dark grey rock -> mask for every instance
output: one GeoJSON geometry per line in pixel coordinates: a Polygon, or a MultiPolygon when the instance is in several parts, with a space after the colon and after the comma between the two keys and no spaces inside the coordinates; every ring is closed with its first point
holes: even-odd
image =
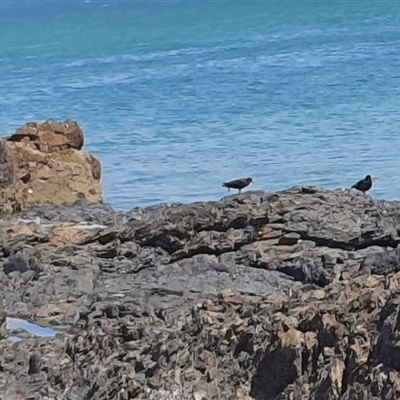
{"type": "Polygon", "coordinates": [[[24,259],[20,257],[16,257],[11,259],[11,260],[4,264],[3,269],[4,267],[4,273],[7,275],[13,272],[18,272],[23,273],[29,270],[29,266],[28,262],[24,259]]]}
{"type": "MultiPolygon", "coordinates": [[[[380,201],[345,190],[328,191],[314,187],[295,187],[276,193],[256,191],[226,197],[217,202],[176,203],[116,212],[109,205],[88,203],[83,200],[61,206],[41,206],[20,215],[7,216],[1,222],[0,263],[0,305],[7,314],[59,330],[56,338],[38,339],[27,333],[19,343],[0,342],[0,367],[7,378],[10,397],[19,391],[26,397],[72,399],[84,398],[111,399],[140,398],[145,399],[191,398],[242,399],[238,394],[241,390],[253,393],[253,398],[339,398],[327,376],[345,365],[342,392],[360,398],[375,398],[380,389],[384,398],[393,399],[393,382],[383,381],[383,371],[374,361],[396,370],[395,345],[398,334],[396,330],[399,252],[400,203],[380,201]],[[102,225],[77,242],[58,245],[64,241],[52,241],[52,227],[71,222],[85,231],[88,225],[102,225]],[[39,220],[48,227],[37,226],[32,234],[8,234],[8,224],[16,227],[18,220],[39,220]],[[368,346],[363,344],[361,337],[368,337],[368,346]],[[275,385],[267,384],[273,377],[275,385]]],[[[0,327],[0,341],[7,341],[7,329],[0,327]]]]}
{"type": "Polygon", "coordinates": [[[284,234],[279,240],[279,245],[287,245],[291,246],[297,243],[301,237],[300,233],[292,232],[290,233],[284,234]]]}

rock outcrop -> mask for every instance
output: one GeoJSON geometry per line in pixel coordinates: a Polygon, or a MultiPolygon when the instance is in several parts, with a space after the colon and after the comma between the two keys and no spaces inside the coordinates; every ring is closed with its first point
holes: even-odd
{"type": "Polygon", "coordinates": [[[83,132],[77,123],[73,121],[66,121],[62,123],[50,120],[42,123],[29,123],[20,128],[16,132],[6,139],[0,139],[0,213],[24,210],[47,203],[60,204],[73,201],[82,198],[92,202],[96,202],[102,200],[102,189],[100,184],[101,172],[100,162],[91,154],[86,154],[81,151],[84,139],[83,132]]]}
{"type": "Polygon", "coordinates": [[[118,213],[107,205],[80,200],[68,205],[47,205],[16,215],[5,217],[0,223],[1,240],[0,291],[2,298],[0,314],[0,392],[8,399],[49,398],[66,399],[228,399],[232,400],[315,399],[395,399],[400,396],[400,315],[400,258],[399,237],[400,203],[380,201],[346,190],[329,191],[313,187],[296,187],[280,192],[250,192],[227,197],[218,202],[163,205],[118,213]],[[41,338],[7,328],[7,317],[26,319],[59,331],[55,338],[41,338]],[[20,336],[22,340],[11,345],[11,334],[20,336]]]}

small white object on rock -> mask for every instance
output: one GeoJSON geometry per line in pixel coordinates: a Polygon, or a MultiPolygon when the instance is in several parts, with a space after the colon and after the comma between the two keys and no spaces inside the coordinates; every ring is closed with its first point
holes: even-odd
{"type": "Polygon", "coordinates": [[[206,400],[207,398],[207,394],[204,390],[200,390],[200,391],[194,393],[194,399],[197,400],[206,400]]]}

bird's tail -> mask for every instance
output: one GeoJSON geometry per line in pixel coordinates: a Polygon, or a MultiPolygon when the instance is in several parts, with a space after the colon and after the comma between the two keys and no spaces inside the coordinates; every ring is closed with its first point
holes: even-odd
{"type": "Polygon", "coordinates": [[[223,187],[227,187],[227,183],[223,183],[222,186],[223,187]]]}
{"type": "Polygon", "coordinates": [[[351,188],[351,189],[356,188],[356,185],[352,185],[351,188]]]}

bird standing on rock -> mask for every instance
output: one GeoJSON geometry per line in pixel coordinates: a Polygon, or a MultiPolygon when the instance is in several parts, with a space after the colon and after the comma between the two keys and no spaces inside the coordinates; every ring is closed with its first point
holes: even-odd
{"type": "Polygon", "coordinates": [[[359,181],[351,187],[364,193],[364,196],[366,192],[371,189],[373,182],[377,181],[375,180],[377,179],[370,176],[372,175],[367,175],[365,179],[359,181]]]}
{"type": "Polygon", "coordinates": [[[240,194],[242,189],[246,187],[250,184],[253,183],[254,185],[255,181],[250,177],[247,178],[234,180],[229,182],[225,182],[221,185],[228,188],[228,191],[230,191],[230,189],[238,189],[240,194]]]}

